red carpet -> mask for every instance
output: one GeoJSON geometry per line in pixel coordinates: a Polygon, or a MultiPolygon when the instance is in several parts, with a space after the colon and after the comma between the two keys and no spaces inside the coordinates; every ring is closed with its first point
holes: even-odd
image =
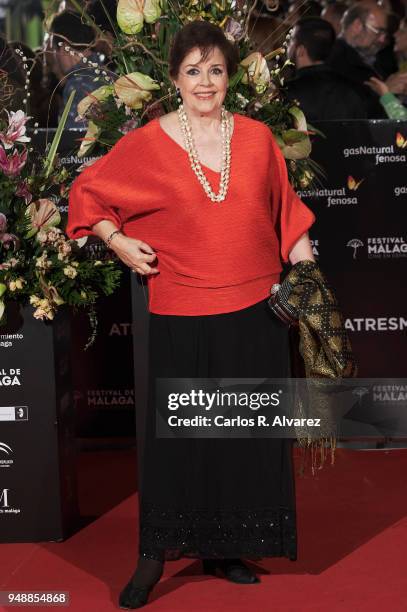
{"type": "MultiPolygon", "coordinates": [[[[407,607],[406,559],[407,555],[407,489],[404,482],[407,469],[407,450],[375,451],[355,451],[338,449],[335,467],[328,466],[315,478],[297,479],[297,497],[299,540],[299,560],[295,562],[283,559],[266,559],[255,565],[263,582],[256,585],[235,585],[221,579],[201,575],[200,561],[183,560],[167,563],[164,577],[154,591],[146,610],[168,612],[211,612],[268,610],[278,612],[333,612],[339,610],[357,612],[388,609],[394,612],[405,611],[407,607]]],[[[118,593],[133,571],[137,556],[136,525],[136,496],[132,495],[63,543],[0,545],[0,590],[64,590],[70,592],[71,604],[67,609],[74,612],[105,612],[115,610],[118,593]]],[[[115,494],[122,495],[132,478],[132,454],[116,451],[114,465],[109,460],[110,472],[102,459],[109,453],[95,453],[99,476],[87,485],[82,481],[81,509],[87,514],[100,510],[95,492],[99,491],[99,498],[106,498],[106,488],[116,477],[119,466],[128,479],[120,492],[117,484],[115,494]]],[[[90,474],[90,458],[87,469],[83,470],[82,478],[90,474]]],[[[9,606],[2,610],[20,610],[21,606],[9,606]]],[[[59,609],[47,607],[34,607],[38,610],[59,609]]]]}

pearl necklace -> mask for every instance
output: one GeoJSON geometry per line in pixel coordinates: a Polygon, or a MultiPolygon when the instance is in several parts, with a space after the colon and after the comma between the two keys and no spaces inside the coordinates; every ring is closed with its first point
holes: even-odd
{"type": "Polygon", "coordinates": [[[225,200],[227,193],[230,178],[231,156],[231,128],[230,123],[227,117],[226,110],[223,105],[221,109],[222,152],[222,162],[219,193],[215,194],[203,171],[195,146],[189,121],[183,105],[181,103],[177,110],[181,129],[183,136],[186,149],[190,160],[191,166],[198,179],[210,200],[214,202],[219,202],[225,200]]]}

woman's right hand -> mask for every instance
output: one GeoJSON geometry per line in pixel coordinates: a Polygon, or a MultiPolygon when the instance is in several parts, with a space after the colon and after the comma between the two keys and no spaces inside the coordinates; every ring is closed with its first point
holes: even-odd
{"type": "Polygon", "coordinates": [[[150,265],[157,257],[153,249],[146,243],[140,240],[126,236],[123,234],[116,234],[112,240],[110,246],[121,260],[134,271],[142,275],[153,274],[159,273],[159,269],[150,265]]]}

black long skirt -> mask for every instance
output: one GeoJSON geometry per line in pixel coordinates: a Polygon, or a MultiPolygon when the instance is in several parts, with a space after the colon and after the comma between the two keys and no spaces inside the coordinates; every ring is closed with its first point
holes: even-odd
{"type": "Polygon", "coordinates": [[[235,312],[217,315],[194,316],[150,315],[149,360],[149,401],[143,469],[143,488],[140,501],[139,552],[143,557],[174,561],[182,557],[197,558],[240,558],[259,559],[264,557],[281,556],[296,560],[297,550],[294,476],[291,439],[247,438],[216,438],[172,439],[155,437],[154,386],[156,377],[200,378],[223,377],[282,378],[290,375],[288,330],[269,310],[264,300],[249,307],[235,312]]]}

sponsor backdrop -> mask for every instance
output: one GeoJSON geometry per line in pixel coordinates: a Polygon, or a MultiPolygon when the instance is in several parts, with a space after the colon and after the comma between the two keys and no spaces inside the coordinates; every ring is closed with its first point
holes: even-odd
{"type": "Polygon", "coordinates": [[[41,325],[26,311],[21,312],[12,305],[7,311],[8,319],[2,330],[10,339],[11,346],[1,351],[0,378],[1,403],[0,408],[0,542],[20,542],[64,539],[71,531],[78,517],[76,474],[76,448],[74,436],[72,401],[72,387],[70,363],[70,330],[68,313],[61,310],[57,315],[52,325],[41,325]]]}
{"type": "Polygon", "coordinates": [[[346,325],[358,361],[360,377],[406,377],[407,284],[405,280],[407,265],[407,122],[382,121],[369,122],[327,122],[316,124],[326,137],[314,139],[313,157],[324,169],[327,176],[320,188],[311,191],[305,189],[299,194],[315,213],[317,220],[310,232],[315,254],[334,288],[346,319],[346,325]]]}
{"type": "MultiPolygon", "coordinates": [[[[135,403],[140,453],[143,445],[141,434],[146,394],[148,314],[146,310],[146,290],[126,268],[121,289],[111,298],[101,301],[98,313],[98,336],[95,346],[83,351],[90,331],[86,315],[73,316],[70,323],[72,387],[67,386],[56,355],[60,355],[52,328],[30,318],[0,330],[1,361],[0,366],[0,538],[8,541],[63,538],[76,514],[74,489],[73,452],[75,437],[136,436],[135,403]],[[73,398],[69,397],[68,388],[73,388],[73,398]]],[[[407,287],[405,280],[407,249],[407,185],[406,180],[407,122],[375,121],[371,122],[323,123],[316,126],[326,135],[315,139],[313,157],[325,169],[326,177],[318,188],[298,193],[315,213],[318,219],[310,231],[314,252],[337,293],[358,362],[360,377],[388,379],[377,385],[373,401],[401,416],[406,405],[406,388],[402,381],[392,382],[392,378],[406,378],[407,287]]],[[[83,132],[71,129],[64,134],[61,148],[63,163],[76,167],[88,159],[80,160],[73,153],[83,132]]],[[[101,258],[111,256],[97,240],[89,240],[86,246],[90,257],[101,258]]],[[[45,133],[40,130],[35,137],[37,143],[45,141],[45,133]]],[[[61,204],[61,212],[66,213],[66,205],[61,204]]]]}

